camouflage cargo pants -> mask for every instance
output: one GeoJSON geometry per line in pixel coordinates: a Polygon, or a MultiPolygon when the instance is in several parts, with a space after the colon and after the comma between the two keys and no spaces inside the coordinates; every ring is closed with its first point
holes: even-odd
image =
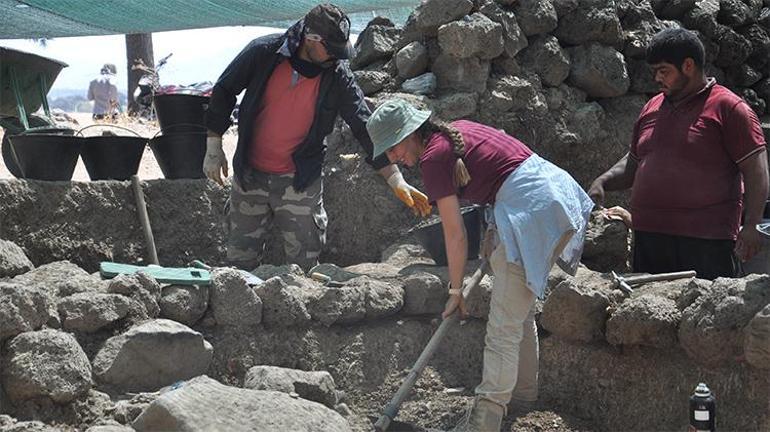
{"type": "Polygon", "coordinates": [[[306,271],[318,263],[318,257],[326,240],[327,215],[323,206],[323,186],[321,177],[302,192],[295,191],[293,187],[294,174],[278,175],[268,174],[248,168],[240,181],[234,177],[230,196],[226,210],[226,220],[225,227],[228,232],[227,257],[231,264],[244,269],[253,269],[262,263],[268,233],[274,229],[278,229],[284,241],[284,250],[288,262],[298,264],[306,271]]]}

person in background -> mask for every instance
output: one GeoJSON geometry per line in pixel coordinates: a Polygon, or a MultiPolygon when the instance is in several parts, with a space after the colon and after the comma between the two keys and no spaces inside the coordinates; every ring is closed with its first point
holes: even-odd
{"type": "Polygon", "coordinates": [[[683,29],[666,29],[654,35],[647,49],[647,60],[661,89],[660,93],[648,101],[636,121],[629,152],[609,170],[593,181],[588,193],[598,205],[603,205],[605,191],[631,189],[630,222],[634,233],[633,272],[657,273],[695,270],[700,278],[737,277],[741,275],[741,262],[751,259],[761,248],[762,238],[756,227],[761,221],[768,194],[768,165],[765,139],[757,116],[745,101],[704,73],[705,50],[700,40],[693,32],[683,29]],[[745,207],[745,219],[741,228],[741,216],[745,207]]]}
{"type": "Polygon", "coordinates": [[[116,84],[116,76],[117,70],[115,65],[107,63],[103,65],[100,72],[100,76],[90,82],[87,96],[87,100],[94,101],[92,119],[97,120],[111,119],[113,120],[117,117],[119,110],[118,90],[116,84]]]}
{"type": "Polygon", "coordinates": [[[383,103],[373,113],[366,127],[374,143],[374,156],[386,155],[391,162],[412,166],[419,166],[429,201],[437,205],[443,228],[449,268],[449,298],[442,315],[445,319],[457,310],[464,316],[466,312],[461,292],[467,257],[467,237],[461,213],[460,198],[478,204],[493,204],[494,222],[489,225],[482,247],[494,274],[494,279],[485,339],[482,380],[475,390],[477,396],[471,409],[456,430],[471,431],[498,431],[512,397],[519,407],[537,400],[538,350],[537,330],[534,318],[535,297],[543,298],[549,272],[555,261],[570,274],[575,274],[582,251],[583,241],[593,202],[569,174],[535,154],[522,142],[498,129],[470,121],[460,120],[449,124],[430,118],[432,112],[419,110],[402,100],[396,99],[383,103]]]}
{"type": "Polygon", "coordinates": [[[426,196],[406,182],[396,166],[389,163],[386,157],[371,158],[372,144],[365,127],[370,111],[346,61],[355,53],[349,41],[350,21],[340,8],[331,4],[322,4],[315,7],[284,33],[261,37],[250,42],[223,72],[214,87],[205,120],[208,129],[207,150],[202,169],[209,178],[223,185],[222,175],[228,177],[228,163],[222,147],[222,135],[231,124],[231,114],[238,94],[246,90],[238,111],[238,141],[233,161],[234,174],[227,213],[228,238],[227,259],[236,267],[252,269],[261,263],[267,233],[275,226],[282,234],[287,259],[307,270],[316,264],[325,242],[327,217],[323,204],[323,183],[321,175],[326,149],[324,138],[332,132],[337,114],[341,115],[368,156],[366,161],[384,177],[399,199],[423,217],[431,212],[426,196]]]}

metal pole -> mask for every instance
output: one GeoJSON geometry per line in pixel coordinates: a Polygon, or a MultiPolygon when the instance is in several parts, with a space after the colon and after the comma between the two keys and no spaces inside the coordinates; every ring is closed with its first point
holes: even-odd
{"type": "Polygon", "coordinates": [[[145,240],[148,255],[148,259],[152,264],[159,265],[159,263],[153,235],[150,223],[142,188],[137,175],[132,175],[131,180],[133,190],[136,202],[137,210],[142,228],[145,240]]]}
{"type": "MultiPolygon", "coordinates": [[[[374,425],[377,432],[382,432],[386,431],[391,422],[397,415],[401,405],[406,398],[428,362],[440,345],[441,342],[447,333],[459,320],[459,311],[457,311],[449,317],[443,320],[439,327],[433,335],[405,379],[392,399],[386,406],[383,414],[374,425]]],[[[463,293],[463,298],[467,298],[471,291],[480,283],[487,269],[487,260],[483,260],[479,267],[465,286],[463,293]]]]}

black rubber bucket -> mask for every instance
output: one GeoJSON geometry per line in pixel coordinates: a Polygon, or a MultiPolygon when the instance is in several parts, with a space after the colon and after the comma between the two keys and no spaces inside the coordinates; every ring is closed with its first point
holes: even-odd
{"type": "Polygon", "coordinates": [[[162,94],[153,96],[153,102],[160,127],[164,134],[172,133],[195,132],[205,132],[206,130],[204,123],[204,114],[209,102],[209,97],[204,96],[181,94],[162,94]]]}
{"type": "Polygon", "coordinates": [[[169,179],[198,178],[205,178],[202,167],[206,151],[206,133],[177,133],[158,136],[150,140],[149,144],[165,178],[169,179]]]}
{"type": "Polygon", "coordinates": [[[129,180],[131,176],[137,173],[144,150],[149,138],[126,136],[104,135],[83,138],[83,146],[81,150],[81,157],[91,180],[129,180]]]}
{"type": "Polygon", "coordinates": [[[17,161],[21,176],[16,177],[29,179],[53,181],[70,181],[74,172],[83,142],[83,138],[75,136],[58,134],[35,134],[14,135],[9,137],[10,151],[12,157],[17,161]]]}
{"type": "MultiPolygon", "coordinates": [[[[437,265],[442,266],[446,266],[448,262],[446,254],[442,223],[439,219],[417,226],[411,231],[431,256],[437,265]]],[[[468,241],[468,259],[474,259],[478,258],[480,249],[482,222],[482,213],[480,207],[472,206],[462,208],[462,214],[468,241]]]]}
{"type": "MultiPolygon", "coordinates": [[[[76,133],[73,129],[48,126],[45,120],[42,120],[35,116],[30,116],[30,126],[34,127],[23,132],[23,134],[38,134],[61,135],[73,135],[76,133]]],[[[9,137],[13,135],[6,128],[1,145],[1,149],[3,161],[9,172],[18,178],[22,178],[21,171],[11,151],[10,142],[9,137]]]]}

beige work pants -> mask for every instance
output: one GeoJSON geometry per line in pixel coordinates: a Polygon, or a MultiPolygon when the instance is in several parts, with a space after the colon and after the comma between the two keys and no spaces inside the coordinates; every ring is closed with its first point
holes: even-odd
{"type": "Polygon", "coordinates": [[[491,400],[505,407],[513,396],[518,400],[533,401],[537,399],[538,389],[537,383],[538,369],[538,343],[534,312],[535,294],[527,288],[524,270],[521,266],[507,262],[504,245],[499,245],[490,256],[490,265],[494,274],[494,279],[485,339],[482,379],[475,391],[478,396],[491,400]]]}
{"type": "MultiPolygon", "coordinates": [[[[536,401],[538,394],[539,347],[536,324],[534,318],[534,307],[536,296],[527,286],[524,268],[519,265],[507,262],[504,244],[498,244],[490,257],[490,265],[494,275],[494,279],[485,339],[482,380],[475,390],[478,396],[506,406],[512,398],[519,401],[536,401]]],[[[555,248],[550,261],[551,266],[574,234],[574,230],[564,234],[555,248]]]]}

